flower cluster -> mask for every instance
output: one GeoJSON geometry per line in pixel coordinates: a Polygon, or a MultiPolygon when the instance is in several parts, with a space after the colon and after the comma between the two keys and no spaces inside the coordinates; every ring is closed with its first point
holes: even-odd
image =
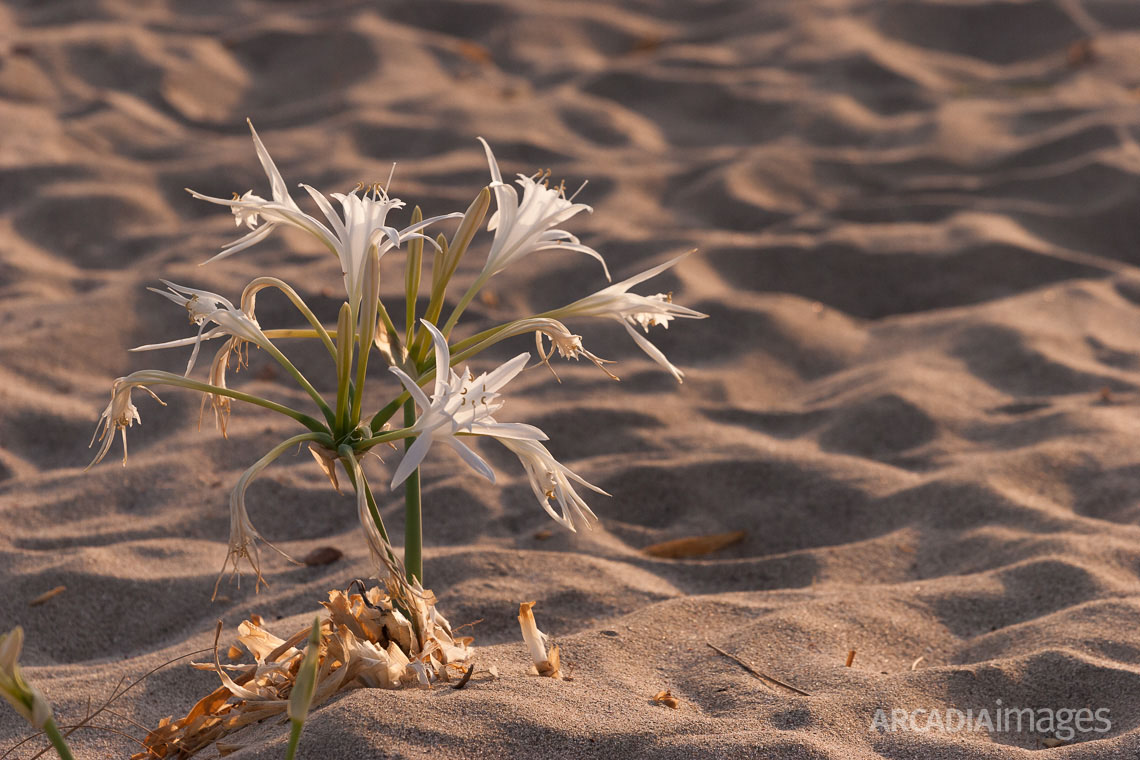
{"type": "Polygon", "coordinates": [[[352,192],[326,195],[308,185],[300,184],[320,212],[317,217],[301,209],[251,123],[255,150],[270,183],[269,199],[250,191],[226,199],[189,191],[196,198],[227,207],[245,233],[209,261],[223,259],[266,239],[279,225],[303,230],[338,258],[346,293],[334,328],[317,316],[294,289],[275,277],[259,277],[244,287],[238,307],[221,295],[164,281],[167,290],[151,289],[186,309],[196,335],[134,350],[192,347],[184,375],[147,369],[116,380],[96,434],[102,443],[91,465],[103,460],[119,433],[126,457],[126,428],[141,420],[130,394],[139,387],[158,400],[153,385],[183,387],[203,393],[224,436],[233,399],[288,415],[306,429],[270,450],[243,473],[231,495],[231,537],[225,568],[246,559],[261,581],[257,540],[265,541],[247,516],[245,494],[253,479],[284,452],[306,442],[335,487],[338,462],[356,493],[360,520],[378,569],[405,571],[411,593],[422,588],[419,469],[436,443],[452,448],[474,471],[495,482],[494,469],[465,441],[491,437],[517,456],[538,502],[550,516],[572,531],[597,520],[575,486],[605,493],[556,460],[542,442],[548,438],[537,426],[496,419],[504,405],[503,389],[528,365],[530,353],[523,353],[479,376],[462,364],[485,349],[508,338],[534,332],[540,362],[549,367],[550,357],[585,358],[615,378],[563,321],[582,317],[618,320],[642,350],[681,382],[683,375],[645,335],[676,318],[700,318],[706,315],[672,302],[671,296],[630,294],[629,289],[679,263],[687,253],[555,310],[507,322],[454,342],[450,336],[466,308],[490,279],[534,252],[569,249],[600,261],[607,281],[610,274],[602,255],[559,226],[589,208],[549,182],[549,172],[517,178],[521,193],[504,181],[490,146],[482,139],[492,179],[466,211],[425,218],[417,207],[402,230],[388,222],[389,215],[405,206],[382,185],[358,186],[352,192]],[[391,476],[391,488],[404,484],[408,508],[404,560],[394,554],[361,461],[371,449],[402,440],[406,447],[391,476]],[[251,344],[276,360],[310,397],[316,410],[304,411],[230,388],[225,377],[235,356],[239,364],[251,344]],[[311,338],[323,343],[337,372],[337,398],[325,398],[276,345],[279,338],[311,338]],[[380,260],[394,248],[406,251],[404,330],[399,329],[380,298],[380,260]],[[263,329],[256,317],[256,294],[267,287],[282,291],[309,325],[303,329],[263,329]],[[483,225],[494,235],[479,274],[442,320],[449,283],[483,225]],[[398,380],[389,403],[367,416],[362,408],[369,360],[374,348],[398,380]],[[206,381],[191,378],[203,342],[221,340],[206,381]],[[425,247],[430,252],[430,296],[420,301],[425,247]],[[461,220],[452,236],[426,234],[428,228],[453,219],[461,220]],[[403,426],[396,427],[393,418],[403,409],[403,426]],[[487,217],[493,197],[497,208],[487,217]]]}

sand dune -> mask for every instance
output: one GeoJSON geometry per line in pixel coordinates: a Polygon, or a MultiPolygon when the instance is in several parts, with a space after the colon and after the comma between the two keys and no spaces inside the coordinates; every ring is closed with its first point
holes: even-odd
{"type": "MultiPolygon", "coordinates": [[[[272,414],[235,409],[227,441],[198,421],[198,398],[169,391],[166,409],[136,394],[144,424],[131,429],[129,466],[110,460],[86,473],[89,439],[113,378],[147,366],[181,372],[185,351],[130,354],[129,347],[188,335],[185,315],[145,289],[163,278],[236,296],[246,281],[268,271],[290,282],[332,323],[340,287],[338,262],[300,235],[283,234],[221,263],[197,266],[235,235],[230,215],[184,193],[266,190],[243,120],[251,117],[286,177],[332,191],[385,179],[398,160],[392,193],[437,214],[463,207],[489,178],[476,135],[489,139],[506,174],[549,167],[596,210],[571,226],[623,278],[695,246],[701,250],[650,286],[710,316],[652,335],[687,378],[679,387],[612,325],[572,324],[623,379],[615,385],[588,364],[560,364],[561,386],[539,368],[514,381],[508,417],[543,427],[560,459],[613,495],[590,498],[601,528],[571,535],[548,523],[512,458],[484,446],[500,486],[481,481],[441,452],[424,467],[428,582],[452,623],[474,622],[479,665],[499,670],[460,691],[352,691],[315,710],[301,744],[302,757],[1031,758],[1106,760],[1140,755],[1140,468],[1136,454],[1140,392],[1140,6],[1129,0],[740,0],[587,2],[159,3],[54,1],[0,4],[0,628],[25,627],[25,668],[68,724],[125,678],[212,643],[216,618],[231,630],[253,612],[281,635],[305,625],[328,590],[370,573],[351,498],[334,493],[307,455],[282,458],[250,490],[251,518],[291,554],[331,544],[346,556],[322,568],[267,561],[268,590],[229,586],[209,601],[226,549],[228,492],[242,469],[295,429],[272,414]],[[1109,710],[1111,729],[1065,737],[1061,731],[882,731],[871,727],[877,710],[990,710],[1005,707],[1109,710]],[[560,644],[572,681],[533,678],[514,615],[521,600],[537,600],[538,624],[560,644]],[[745,529],[746,540],[705,558],[666,561],[639,552],[655,541],[745,529]],[[811,695],[768,686],[706,645],[711,642],[811,695]],[[650,701],[666,688],[681,700],[676,711],[650,701]],[[27,603],[58,584],[68,590],[39,607],[27,603]]],[[[582,256],[538,254],[495,279],[496,304],[475,303],[471,328],[585,295],[605,284],[599,266],[582,256]]],[[[180,661],[129,692],[117,709],[143,726],[185,711],[218,680],[180,661]]],[[[237,758],[282,758],[288,730],[272,721],[233,735],[237,758]]],[[[257,355],[235,383],[278,399],[306,401],[257,355]]],[[[90,732],[74,743],[83,756],[125,756],[138,749],[116,735],[90,732]]],[[[265,296],[257,314],[264,326],[296,323],[285,301],[265,296]]],[[[15,713],[0,709],[0,749],[27,734],[15,713]]],[[[299,365],[318,362],[323,348],[297,345],[290,354],[299,365]]],[[[380,506],[390,525],[399,527],[402,504],[392,495],[380,506]]],[[[402,283],[391,280],[383,295],[402,312],[402,283]]]]}

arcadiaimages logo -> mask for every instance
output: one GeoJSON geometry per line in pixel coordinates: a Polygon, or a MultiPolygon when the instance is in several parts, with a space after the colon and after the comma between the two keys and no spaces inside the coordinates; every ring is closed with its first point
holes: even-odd
{"type": "Polygon", "coordinates": [[[1109,708],[1038,708],[1004,707],[1002,699],[996,699],[993,707],[958,709],[912,709],[898,708],[876,710],[869,727],[869,731],[888,732],[904,731],[956,733],[960,732],[1011,733],[1027,733],[1069,741],[1079,734],[1108,732],[1112,729],[1111,714],[1109,708]]]}

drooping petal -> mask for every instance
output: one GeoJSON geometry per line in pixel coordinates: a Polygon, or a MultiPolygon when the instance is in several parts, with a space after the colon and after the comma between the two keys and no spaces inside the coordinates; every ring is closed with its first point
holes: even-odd
{"type": "Polygon", "coordinates": [[[653,360],[672,374],[679,383],[683,382],[683,372],[671,363],[659,349],[655,346],[642,334],[635,330],[629,322],[623,319],[618,320],[641,349],[653,360]]]}

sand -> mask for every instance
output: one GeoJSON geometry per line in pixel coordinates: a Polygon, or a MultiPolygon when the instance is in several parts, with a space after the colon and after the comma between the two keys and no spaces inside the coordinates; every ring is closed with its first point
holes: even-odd
{"type": "MultiPolygon", "coordinates": [[[[291,282],[332,323],[340,290],[338,263],[301,234],[284,234],[221,263],[197,266],[235,236],[230,216],[184,193],[268,192],[243,120],[251,117],[287,179],[334,191],[396,175],[391,192],[435,215],[463,207],[489,178],[476,136],[490,140],[506,174],[550,168],[596,210],[566,225],[602,253],[619,279],[696,246],[701,252],[638,292],[668,291],[710,319],[678,322],[650,336],[687,375],[679,386],[612,324],[572,323],[595,353],[618,361],[614,384],[588,364],[560,363],[561,386],[540,368],[518,378],[501,417],[543,427],[556,456],[613,495],[590,497],[600,528],[569,535],[537,508],[518,463],[484,445],[500,485],[485,483],[442,450],[424,465],[427,581],[453,624],[474,622],[479,667],[496,666],[500,679],[477,676],[465,690],[351,691],[313,711],[300,757],[699,758],[1134,758],[1140,755],[1140,463],[1135,442],[1140,431],[1140,7],[1131,0],[710,1],[706,2],[152,3],[58,1],[0,3],[0,629],[24,626],[26,671],[68,725],[125,679],[210,644],[219,617],[229,633],[252,612],[282,635],[305,625],[327,592],[371,572],[351,498],[334,493],[305,452],[278,461],[249,491],[251,517],[292,554],[332,545],[346,556],[329,566],[298,568],[267,558],[268,591],[225,584],[218,602],[209,597],[226,552],[228,493],[240,472],[296,426],[269,413],[235,408],[227,441],[198,419],[199,400],[189,392],[161,391],[166,409],[136,393],[143,424],[131,429],[128,467],[114,455],[87,473],[88,441],[114,378],[147,366],[181,372],[185,350],[131,355],[128,347],[190,335],[184,312],[146,290],[163,278],[236,296],[251,277],[270,272],[291,282]],[[873,726],[877,711],[991,711],[1002,707],[1107,710],[1112,728],[1066,736],[1063,731],[925,730],[930,712],[896,731],[873,726]],[[514,615],[524,599],[561,650],[571,681],[533,677],[514,615]],[[746,540],[702,559],[653,559],[639,550],[658,541],[739,530],[746,540]],[[753,677],[709,642],[809,694],[801,696],[753,677]],[[676,711],[650,700],[665,688],[680,700],[676,711]],[[67,590],[39,607],[28,602],[60,584],[67,590]]],[[[535,255],[495,278],[496,304],[475,303],[467,329],[559,304],[605,285],[596,263],[572,253],[535,255]]],[[[218,683],[183,660],[156,673],[115,705],[143,728],[185,710],[218,683]]],[[[283,757],[288,729],[273,721],[232,736],[236,760],[283,757]]],[[[300,404],[305,400],[258,354],[234,385],[300,404]]],[[[87,731],[74,739],[81,757],[126,756],[138,748],[117,735],[87,731]]],[[[284,300],[266,296],[257,312],[264,326],[297,326],[284,300]]],[[[0,750],[28,733],[14,712],[0,708],[0,750]]],[[[394,254],[384,294],[399,303],[400,254],[394,254]]],[[[381,510],[400,535],[400,498],[385,493],[381,510]]],[[[300,365],[320,362],[322,348],[294,347],[300,365]]],[[[106,715],[96,722],[140,736],[144,729],[106,715]]],[[[523,337],[476,367],[531,347],[523,337]]],[[[459,272],[464,285],[478,272],[478,256],[459,272]]],[[[369,464],[379,481],[395,463],[369,464]]]]}

